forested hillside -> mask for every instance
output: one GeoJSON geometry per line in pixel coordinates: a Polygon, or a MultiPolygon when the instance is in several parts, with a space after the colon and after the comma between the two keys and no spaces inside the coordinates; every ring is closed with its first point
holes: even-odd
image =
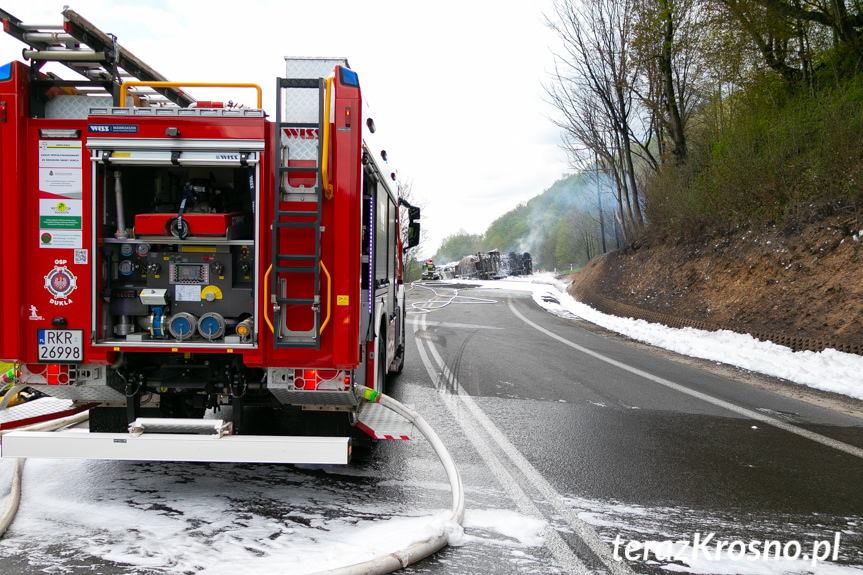
{"type": "Polygon", "coordinates": [[[555,0],[547,23],[558,34],[557,69],[545,87],[572,166],[581,173],[560,180],[542,194],[501,217],[482,235],[457,234],[446,239],[438,254],[439,259],[457,259],[474,250],[530,251],[541,268],[569,269],[602,252],[627,247],[731,242],[742,231],[791,234],[805,226],[835,227],[837,220],[847,230],[863,229],[863,95],[863,7],[840,0],[801,3],[788,0],[555,0]],[[603,192],[605,235],[598,230],[597,175],[603,192]]]}

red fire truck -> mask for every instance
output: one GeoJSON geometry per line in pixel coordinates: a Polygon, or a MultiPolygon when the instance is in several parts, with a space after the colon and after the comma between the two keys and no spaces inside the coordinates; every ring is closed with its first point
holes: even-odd
{"type": "Polygon", "coordinates": [[[22,53],[30,65],[16,61],[0,67],[0,203],[3,207],[0,297],[0,360],[16,363],[20,383],[89,411],[89,432],[13,432],[3,437],[2,456],[84,457],[101,459],[347,463],[358,429],[375,438],[406,437],[402,423],[383,407],[360,399],[357,384],[382,391],[387,373],[402,370],[405,347],[405,297],[401,254],[419,240],[419,211],[399,199],[395,177],[387,167],[386,152],[373,148],[374,121],[364,113],[359,78],[344,59],[286,58],[287,76],[276,80],[276,113],[272,122],[262,109],[260,88],[251,84],[186,84],[170,82],[75,12],[66,8],[61,27],[29,26],[0,9],[4,30],[29,46],[22,53]],[[184,89],[205,86],[255,89],[257,106],[194,100],[184,89]],[[78,75],[72,81],[43,70],[47,62],[58,62],[78,75]],[[400,205],[409,207],[408,245],[400,241],[400,205]]]}

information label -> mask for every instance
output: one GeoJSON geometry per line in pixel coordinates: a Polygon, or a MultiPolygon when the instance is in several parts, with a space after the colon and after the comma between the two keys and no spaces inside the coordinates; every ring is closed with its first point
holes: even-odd
{"type": "Polygon", "coordinates": [[[83,248],[83,175],[82,142],[78,140],[40,140],[38,157],[39,165],[39,247],[44,248],[83,248]]]}

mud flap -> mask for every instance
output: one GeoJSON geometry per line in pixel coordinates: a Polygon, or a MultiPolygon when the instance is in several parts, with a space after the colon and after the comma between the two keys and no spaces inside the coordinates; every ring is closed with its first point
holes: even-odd
{"type": "Polygon", "coordinates": [[[413,423],[386,407],[377,403],[363,403],[359,409],[357,426],[374,439],[395,439],[410,440],[415,430],[413,423]]]}

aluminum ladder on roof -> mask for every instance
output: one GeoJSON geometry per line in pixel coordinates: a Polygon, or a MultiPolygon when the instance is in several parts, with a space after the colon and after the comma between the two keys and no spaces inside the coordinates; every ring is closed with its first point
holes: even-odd
{"type": "Polygon", "coordinates": [[[324,78],[277,78],[276,116],[275,177],[279,193],[275,194],[274,218],[272,226],[272,264],[269,291],[273,310],[275,335],[273,347],[305,348],[320,349],[321,307],[320,281],[323,184],[322,170],[323,152],[321,142],[323,132],[325,83],[324,78]],[[314,176],[314,186],[292,186],[291,176],[314,176]],[[289,327],[289,321],[300,322],[309,328],[296,329],[289,327]],[[300,284],[307,288],[304,293],[296,294],[300,284]],[[313,285],[312,292],[307,291],[309,282],[313,285]]]}
{"type": "MultiPolygon", "coordinates": [[[[50,88],[82,89],[82,94],[90,88],[113,97],[115,106],[119,105],[120,88],[123,77],[146,81],[168,81],[165,77],[118,44],[116,37],[105,33],[74,11],[68,8],[62,11],[64,22],[60,25],[26,24],[1,8],[0,13],[4,31],[31,47],[22,54],[31,61],[31,85],[37,89],[31,90],[31,116],[44,117],[44,96],[50,88]],[[50,60],[60,63],[85,78],[81,80],[64,80],[51,73],[45,74],[40,72],[41,67],[50,60]]],[[[180,107],[187,107],[196,100],[177,88],[157,88],[157,92],[180,107]]]]}

